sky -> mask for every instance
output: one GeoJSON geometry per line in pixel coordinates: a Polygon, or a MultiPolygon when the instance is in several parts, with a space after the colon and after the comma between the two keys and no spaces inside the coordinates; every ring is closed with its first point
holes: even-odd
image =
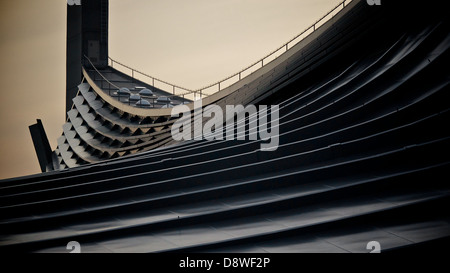
{"type": "MultiPolygon", "coordinates": [[[[199,89],[235,73],[265,56],[297,35],[338,4],[342,0],[110,0],[109,51],[110,57],[147,74],[190,89],[199,89]]],[[[53,151],[57,146],[57,140],[61,135],[65,117],[66,15],[67,0],[0,0],[0,179],[16,177],[39,173],[40,169],[28,127],[41,118],[53,151]]]]}

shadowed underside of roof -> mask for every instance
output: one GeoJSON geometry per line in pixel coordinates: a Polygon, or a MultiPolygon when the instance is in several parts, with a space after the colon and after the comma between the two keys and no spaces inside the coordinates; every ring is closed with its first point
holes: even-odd
{"type": "Polygon", "coordinates": [[[187,141],[174,145],[167,130],[174,121],[167,117],[149,118],[147,123],[108,107],[88,83],[81,84],[58,148],[61,164],[80,167],[0,182],[0,252],[67,252],[66,246],[69,241],[80,241],[83,252],[366,252],[369,241],[379,241],[382,251],[401,250],[425,245],[437,248],[447,242],[450,235],[449,215],[444,208],[449,207],[450,132],[446,129],[449,119],[449,54],[450,40],[449,23],[438,1],[432,1],[425,7],[416,5],[414,1],[382,1],[382,6],[370,6],[364,1],[353,1],[346,14],[320,35],[287,59],[239,89],[214,101],[220,107],[230,104],[278,104],[280,108],[280,144],[275,152],[260,151],[261,141],[187,141]],[[108,153],[104,154],[71,149],[81,146],[108,153]],[[106,161],[98,159],[109,159],[128,152],[128,156],[106,161]]]}

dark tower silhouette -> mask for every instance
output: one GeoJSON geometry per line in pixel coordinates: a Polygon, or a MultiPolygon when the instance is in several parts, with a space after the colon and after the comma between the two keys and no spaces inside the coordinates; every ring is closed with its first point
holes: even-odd
{"type": "Polygon", "coordinates": [[[83,64],[86,68],[90,66],[84,56],[88,56],[92,62],[96,67],[101,68],[108,66],[108,31],[109,9],[109,0],[83,0],[80,5],[67,5],[67,44],[66,77],[66,113],[72,108],[72,99],[75,97],[82,79],[82,73],[81,68],[83,64]]]}
{"type": "Polygon", "coordinates": [[[39,161],[40,167],[42,172],[46,172],[49,165],[52,164],[52,151],[45,131],[41,120],[39,118],[36,124],[29,126],[29,128],[32,138],[36,153],[39,161]]]}

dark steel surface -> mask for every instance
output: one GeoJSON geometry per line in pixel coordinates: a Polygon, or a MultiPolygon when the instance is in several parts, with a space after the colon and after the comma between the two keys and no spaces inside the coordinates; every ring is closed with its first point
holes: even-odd
{"type": "MultiPolygon", "coordinates": [[[[450,40],[449,23],[438,2],[425,6],[411,5],[412,1],[382,1],[383,6],[369,6],[362,0],[353,11],[336,23],[335,27],[280,66],[233,95],[235,101],[245,103],[280,104],[280,146],[276,152],[260,152],[260,141],[190,141],[126,157],[35,176],[0,181],[0,252],[67,252],[66,246],[69,241],[79,241],[83,252],[368,252],[366,246],[371,241],[379,241],[382,251],[411,249],[424,244],[431,249],[450,237],[449,194],[450,135],[447,129],[449,118],[449,54],[450,40]]],[[[81,121],[72,121],[77,127],[81,121]]]]}

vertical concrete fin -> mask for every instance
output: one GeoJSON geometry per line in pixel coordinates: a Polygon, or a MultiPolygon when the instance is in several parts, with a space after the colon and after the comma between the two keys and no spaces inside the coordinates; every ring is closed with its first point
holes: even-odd
{"type": "Polygon", "coordinates": [[[42,172],[46,172],[48,165],[52,163],[52,153],[50,145],[45,131],[42,123],[40,119],[38,119],[36,124],[29,126],[29,128],[32,139],[38,159],[42,172]]]}

